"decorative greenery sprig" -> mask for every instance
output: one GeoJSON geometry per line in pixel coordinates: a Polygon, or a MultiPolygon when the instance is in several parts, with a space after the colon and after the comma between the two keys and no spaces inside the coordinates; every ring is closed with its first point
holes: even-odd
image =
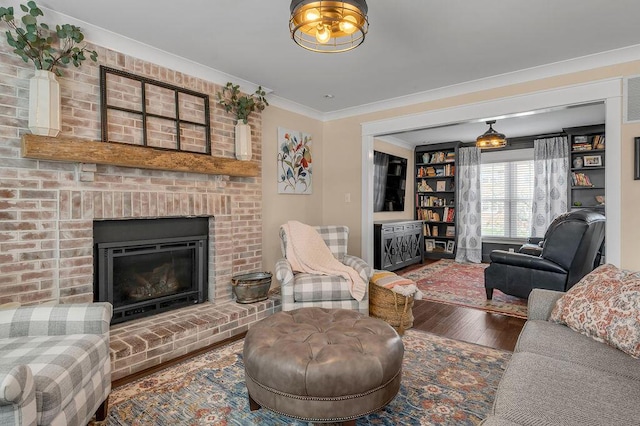
{"type": "Polygon", "coordinates": [[[234,114],[238,121],[242,120],[244,124],[247,124],[250,113],[254,111],[262,111],[269,105],[265,97],[266,93],[260,85],[253,95],[241,95],[239,85],[233,85],[230,81],[223,87],[222,92],[216,93],[218,103],[223,106],[226,112],[234,114]]]}
{"type": "Polygon", "coordinates": [[[4,22],[10,29],[5,32],[8,44],[15,49],[13,51],[26,62],[32,61],[37,69],[51,71],[60,76],[64,73],[57,67],[71,63],[78,68],[86,58],[87,53],[94,63],[97,59],[97,52],[87,49],[86,45],[78,46],[85,38],[79,27],[70,24],[56,25],[55,31],[51,30],[47,24],[43,23],[38,24],[37,17],[45,15],[34,1],[28,1],[26,5],[21,3],[20,7],[25,14],[17,23],[13,7],[0,7],[0,21],[4,22]]]}

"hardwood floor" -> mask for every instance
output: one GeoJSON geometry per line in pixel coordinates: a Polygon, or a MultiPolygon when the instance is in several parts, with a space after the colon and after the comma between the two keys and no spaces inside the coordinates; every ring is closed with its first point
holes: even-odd
{"type": "MultiPolygon", "coordinates": [[[[512,351],[515,346],[518,336],[526,320],[498,314],[487,313],[481,310],[450,305],[423,300],[416,300],[413,307],[414,323],[413,328],[450,338],[478,344],[494,348],[512,351]]],[[[395,272],[399,274],[424,266],[424,264],[417,264],[395,272]]]]}
{"type": "Polygon", "coordinates": [[[450,338],[478,344],[494,348],[512,351],[516,343],[519,334],[525,322],[523,319],[488,313],[480,310],[421,300],[416,300],[413,307],[414,323],[413,328],[450,338]]]}

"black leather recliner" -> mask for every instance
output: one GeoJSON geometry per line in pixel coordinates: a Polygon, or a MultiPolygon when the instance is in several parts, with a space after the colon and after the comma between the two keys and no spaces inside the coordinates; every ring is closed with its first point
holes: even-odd
{"type": "Polygon", "coordinates": [[[491,299],[495,288],[504,293],[526,299],[533,288],[541,288],[565,292],[598,265],[605,235],[605,217],[599,212],[583,209],[566,213],[557,217],[550,225],[545,234],[541,251],[538,256],[521,252],[516,253],[499,250],[492,251],[490,255],[491,263],[484,273],[487,299],[491,299]]]}

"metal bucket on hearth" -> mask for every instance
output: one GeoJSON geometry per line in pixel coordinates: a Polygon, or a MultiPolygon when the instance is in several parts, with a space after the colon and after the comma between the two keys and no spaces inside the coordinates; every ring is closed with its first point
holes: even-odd
{"type": "Polygon", "coordinates": [[[237,303],[252,303],[262,301],[267,299],[268,292],[271,285],[272,278],[272,274],[268,272],[255,272],[238,275],[232,277],[232,289],[237,299],[237,303]]]}

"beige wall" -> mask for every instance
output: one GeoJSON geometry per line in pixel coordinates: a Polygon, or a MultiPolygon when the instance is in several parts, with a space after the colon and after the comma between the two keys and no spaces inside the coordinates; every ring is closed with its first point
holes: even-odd
{"type": "MultiPolygon", "coordinates": [[[[435,101],[327,122],[324,126],[324,159],[326,164],[324,186],[323,218],[326,223],[340,220],[350,226],[352,230],[348,251],[356,255],[361,252],[360,242],[361,208],[360,204],[361,170],[360,162],[362,146],[361,125],[371,121],[497,99],[604,79],[639,74],[640,70],[640,60],[628,63],[539,80],[435,101]],[[352,202],[344,207],[343,196],[344,192],[350,192],[352,202]]],[[[640,228],[633,217],[640,207],[640,182],[633,181],[633,138],[640,135],[640,124],[623,124],[621,135],[622,166],[620,171],[622,184],[622,218],[621,267],[640,270],[640,259],[637,240],[640,241],[640,228]]]]}
{"type": "MultiPolygon", "coordinates": [[[[262,151],[263,165],[262,170],[263,210],[263,231],[262,235],[263,261],[262,267],[266,271],[274,272],[275,263],[281,256],[279,234],[279,226],[289,220],[296,220],[313,225],[319,225],[324,223],[322,219],[323,191],[324,184],[323,180],[323,129],[322,122],[269,105],[262,113],[262,151]],[[278,194],[277,185],[277,165],[276,161],[278,149],[278,127],[301,131],[312,135],[312,194],[308,195],[278,194]]],[[[274,278],[273,285],[277,284],[274,278]]]]}
{"type": "Polygon", "coordinates": [[[412,220],[414,217],[414,210],[415,200],[414,193],[415,177],[414,173],[415,165],[415,160],[414,151],[409,149],[404,148],[376,139],[374,141],[374,150],[398,156],[407,159],[407,177],[405,197],[405,207],[403,212],[380,212],[374,213],[373,217],[374,221],[391,220],[412,220]]]}
{"type": "Polygon", "coordinates": [[[324,123],[324,133],[323,146],[324,152],[323,161],[325,166],[322,213],[324,224],[346,224],[350,229],[348,248],[348,253],[356,256],[360,255],[361,235],[361,207],[362,169],[361,160],[362,156],[361,135],[361,129],[358,122],[350,122],[345,126],[342,120],[324,123]],[[351,202],[345,202],[345,194],[349,194],[351,202]]]}
{"type": "MultiPolygon", "coordinates": [[[[621,135],[622,146],[621,155],[622,159],[621,174],[622,186],[621,190],[622,196],[622,210],[621,215],[622,239],[621,243],[622,262],[621,266],[627,268],[635,270],[640,270],[640,227],[637,216],[640,208],[640,181],[633,180],[634,170],[634,137],[640,137],[640,123],[623,125],[621,135]]],[[[640,69],[636,69],[636,73],[640,73],[640,69]]]]}

